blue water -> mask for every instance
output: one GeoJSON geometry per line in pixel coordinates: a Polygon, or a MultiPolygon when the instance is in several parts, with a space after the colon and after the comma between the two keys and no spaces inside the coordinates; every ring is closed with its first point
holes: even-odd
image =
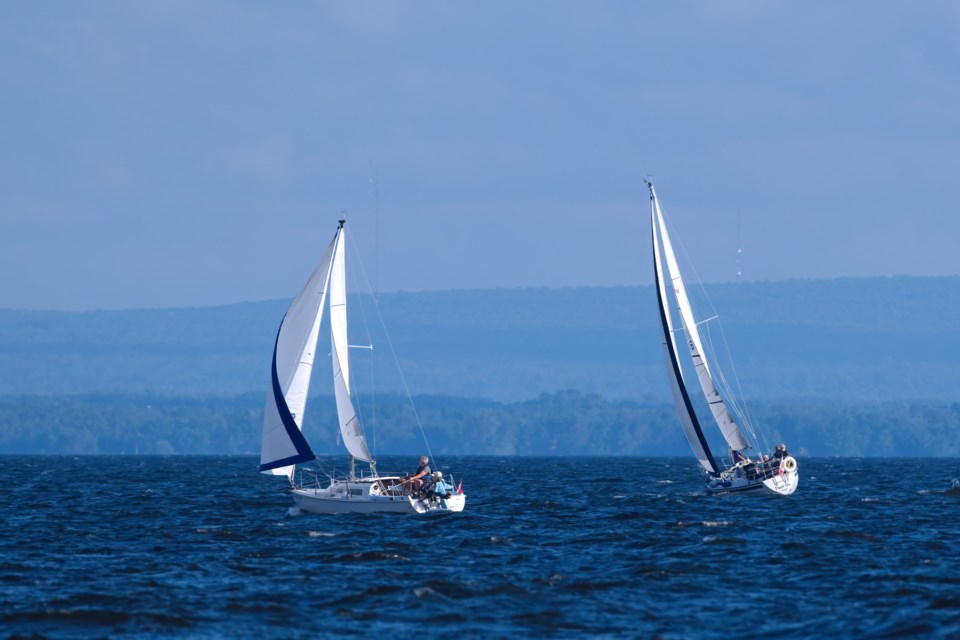
{"type": "MultiPolygon", "coordinates": [[[[378,637],[661,637],[665,638],[796,637],[960,637],[960,497],[947,490],[960,470],[958,459],[801,459],[801,486],[793,498],[702,495],[696,470],[688,458],[445,458],[439,462],[463,478],[468,507],[464,514],[427,519],[403,516],[322,516],[296,512],[280,478],[258,475],[254,457],[0,457],[0,635],[60,638],[119,637],[259,638],[378,637]]],[[[416,460],[381,460],[381,469],[412,469],[416,460]]]]}

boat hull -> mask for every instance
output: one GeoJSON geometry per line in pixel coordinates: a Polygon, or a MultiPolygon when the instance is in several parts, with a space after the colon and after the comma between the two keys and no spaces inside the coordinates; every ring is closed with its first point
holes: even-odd
{"type": "Polygon", "coordinates": [[[407,495],[397,495],[385,490],[386,483],[375,480],[365,480],[352,482],[333,482],[329,486],[320,488],[295,488],[291,490],[292,496],[298,508],[306,512],[318,514],[353,513],[392,513],[426,515],[437,515],[460,512],[465,508],[465,494],[454,494],[445,499],[436,496],[424,499],[407,495]]]}
{"type": "Polygon", "coordinates": [[[761,478],[749,478],[744,472],[742,467],[733,467],[721,473],[719,477],[712,477],[707,480],[706,490],[711,495],[734,494],[750,494],[755,495],[774,494],[786,496],[792,495],[797,489],[799,482],[799,469],[795,459],[789,456],[781,464],[779,468],[767,473],[761,478]]]}

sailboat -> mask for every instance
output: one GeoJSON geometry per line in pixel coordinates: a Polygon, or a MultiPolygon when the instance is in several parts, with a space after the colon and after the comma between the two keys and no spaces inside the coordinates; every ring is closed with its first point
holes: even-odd
{"type": "Polygon", "coordinates": [[[352,398],[347,320],[345,245],[346,235],[345,220],[340,220],[336,233],[306,284],[291,304],[279,326],[273,354],[271,376],[264,416],[260,468],[261,473],[288,477],[294,502],[303,511],[323,514],[348,512],[369,513],[389,512],[432,515],[463,511],[466,496],[461,491],[438,493],[422,490],[413,495],[403,475],[379,475],[352,398]],[[324,309],[328,302],[330,312],[331,354],[334,390],[340,438],[349,456],[349,473],[344,477],[336,477],[298,466],[317,459],[301,430],[324,309]],[[369,473],[357,475],[355,464],[358,460],[369,465],[369,473]]]}
{"type": "Polygon", "coordinates": [[[702,470],[707,492],[711,494],[746,493],[771,493],[789,496],[796,491],[799,480],[798,464],[795,458],[788,453],[784,445],[777,445],[772,457],[755,454],[752,460],[748,451],[759,452],[755,430],[748,428],[753,443],[739,426],[750,424],[741,410],[735,418],[732,403],[717,389],[718,379],[703,347],[699,327],[703,322],[697,321],[684,284],[653,183],[648,180],[651,206],[651,221],[655,279],[663,344],[669,378],[679,418],[685,435],[702,470]],[[676,338],[677,332],[682,332],[701,391],[711,412],[713,421],[724,438],[730,455],[725,464],[720,464],[712,451],[693,405],[676,338]],[[681,320],[681,328],[674,330],[673,308],[681,320]],[[668,291],[667,276],[672,284],[668,291]]]}

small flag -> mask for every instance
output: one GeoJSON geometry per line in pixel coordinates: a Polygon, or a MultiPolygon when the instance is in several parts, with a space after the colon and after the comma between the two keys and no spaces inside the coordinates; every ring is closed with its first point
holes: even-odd
{"type": "Polygon", "coordinates": [[[457,489],[457,493],[462,495],[463,494],[462,487],[462,480],[461,480],[457,489]]]}

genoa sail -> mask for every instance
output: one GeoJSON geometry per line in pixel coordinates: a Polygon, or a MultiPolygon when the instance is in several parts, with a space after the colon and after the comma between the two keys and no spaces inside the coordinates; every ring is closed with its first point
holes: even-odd
{"type": "Polygon", "coordinates": [[[292,476],[295,464],[312,461],[315,457],[301,431],[324,305],[327,295],[332,258],[339,232],[328,247],[322,259],[303,288],[291,304],[278,331],[273,355],[271,382],[267,396],[263,426],[260,471],[271,474],[292,476]]]}

